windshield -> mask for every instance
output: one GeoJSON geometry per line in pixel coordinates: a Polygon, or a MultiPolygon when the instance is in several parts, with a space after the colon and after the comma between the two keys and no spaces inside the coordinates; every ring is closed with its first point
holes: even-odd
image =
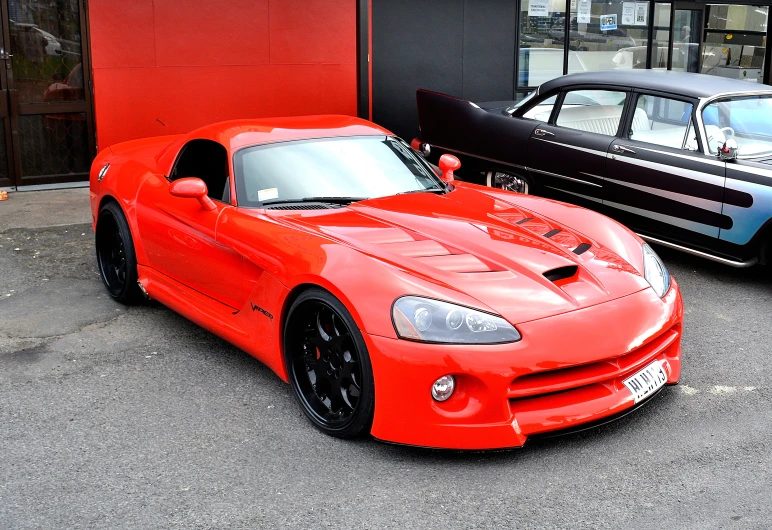
{"type": "Polygon", "coordinates": [[[238,205],[249,207],[257,207],[274,202],[304,201],[313,198],[354,198],[358,200],[427,189],[442,189],[443,185],[425,162],[421,161],[408,145],[396,138],[383,136],[371,137],[345,137],[296,141],[256,146],[237,151],[234,158],[238,205]]]}
{"type": "Polygon", "coordinates": [[[723,100],[709,104],[703,111],[703,118],[710,152],[715,154],[727,139],[734,138],[738,144],[738,157],[745,157],[769,156],[772,152],[772,94],[761,96],[744,96],[723,100]]]}

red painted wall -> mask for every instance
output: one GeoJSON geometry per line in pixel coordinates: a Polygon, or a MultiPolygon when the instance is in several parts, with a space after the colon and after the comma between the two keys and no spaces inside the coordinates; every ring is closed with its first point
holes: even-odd
{"type": "Polygon", "coordinates": [[[330,113],[356,115],[356,0],[183,0],[135,0],[120,2],[113,0],[89,0],[89,13],[97,136],[99,150],[118,142],[148,136],[182,133],[211,122],[239,118],[330,113]]]}

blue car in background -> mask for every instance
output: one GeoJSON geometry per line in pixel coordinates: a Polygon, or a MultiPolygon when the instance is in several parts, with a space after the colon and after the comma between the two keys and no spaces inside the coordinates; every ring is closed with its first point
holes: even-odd
{"type": "Polygon", "coordinates": [[[420,89],[417,94],[421,148],[432,161],[447,151],[460,157],[465,179],[496,187],[553,198],[603,212],[627,225],[644,239],[740,268],[772,261],[772,87],[720,77],[678,72],[643,70],[616,70],[573,74],[547,81],[522,101],[513,105],[476,103],[420,89]]]}

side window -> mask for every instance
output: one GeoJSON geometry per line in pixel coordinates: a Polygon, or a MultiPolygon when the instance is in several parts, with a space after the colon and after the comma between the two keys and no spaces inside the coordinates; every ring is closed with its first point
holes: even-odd
{"type": "Polygon", "coordinates": [[[548,121],[554,107],[558,95],[556,95],[539,102],[522,115],[523,118],[531,119],[544,122],[548,121]]]}
{"type": "Polygon", "coordinates": [[[623,92],[606,90],[575,90],[566,94],[557,116],[556,125],[567,128],[611,136],[616,136],[624,110],[627,93],[623,92]]]}
{"type": "Polygon", "coordinates": [[[656,96],[643,94],[638,96],[630,129],[626,138],[661,146],[694,151],[698,150],[696,135],[692,122],[692,103],[656,96]]]}
{"type": "Polygon", "coordinates": [[[230,188],[228,176],[227,149],[218,142],[202,139],[196,139],[190,141],[183,147],[170,175],[170,180],[174,181],[180,178],[195,177],[202,179],[207,184],[208,195],[211,199],[223,202],[230,203],[230,188]]]}

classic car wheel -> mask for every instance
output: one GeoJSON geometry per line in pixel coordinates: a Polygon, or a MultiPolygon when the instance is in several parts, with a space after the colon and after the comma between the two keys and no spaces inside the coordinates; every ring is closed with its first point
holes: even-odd
{"type": "Polygon", "coordinates": [[[137,283],[137,267],[132,238],[128,224],[120,207],[114,202],[109,202],[100,209],[96,230],[96,252],[100,275],[111,297],[117,301],[126,304],[136,303],[142,299],[142,294],[137,283]]]}
{"type": "Polygon", "coordinates": [[[528,195],[530,186],[528,180],[524,177],[503,172],[495,171],[488,171],[485,173],[486,179],[486,184],[488,187],[492,187],[524,194],[528,195]]]}
{"type": "Polygon", "coordinates": [[[342,438],[349,438],[368,432],[371,424],[374,405],[374,387],[372,370],[366,345],[353,319],[342,303],[329,293],[320,289],[311,289],[302,293],[292,304],[287,317],[284,336],[285,359],[291,385],[304,412],[316,427],[330,435],[342,438]]]}

